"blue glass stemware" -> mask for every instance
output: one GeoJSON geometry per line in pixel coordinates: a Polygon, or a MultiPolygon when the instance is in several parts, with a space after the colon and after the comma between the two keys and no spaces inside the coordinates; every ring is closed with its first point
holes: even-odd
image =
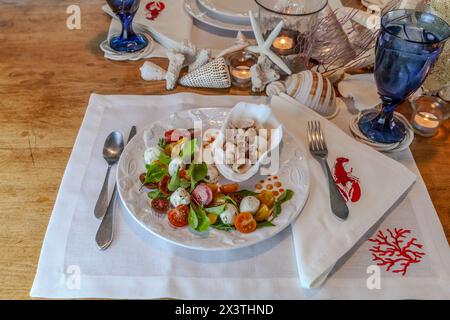
{"type": "Polygon", "coordinates": [[[450,35],[450,27],[445,21],[436,16],[429,13],[419,12],[412,10],[401,9],[387,12],[382,18],[381,23],[382,28],[377,41],[374,74],[378,91],[382,101],[382,108],[380,112],[370,112],[361,117],[359,121],[359,127],[363,134],[371,140],[381,143],[393,143],[402,141],[405,136],[405,126],[393,116],[395,108],[403,102],[422,85],[442,51],[443,45],[450,35]]]}
{"type": "Polygon", "coordinates": [[[111,38],[110,43],[111,48],[119,52],[136,52],[145,48],[148,44],[147,38],[142,34],[136,34],[132,27],[132,21],[139,7],[140,0],[106,0],[112,10],[120,19],[122,26],[121,34],[111,38]]]}

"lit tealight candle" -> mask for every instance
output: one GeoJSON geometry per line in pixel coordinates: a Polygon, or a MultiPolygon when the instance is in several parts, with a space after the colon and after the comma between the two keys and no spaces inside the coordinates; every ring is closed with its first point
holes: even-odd
{"type": "Polygon", "coordinates": [[[419,133],[426,136],[431,136],[435,134],[436,133],[439,126],[439,120],[437,116],[431,113],[427,112],[419,112],[414,116],[413,126],[416,130],[419,133]]]}
{"type": "Polygon", "coordinates": [[[274,41],[272,45],[276,50],[277,51],[281,54],[292,49],[294,44],[294,40],[290,37],[286,36],[278,36],[274,41]]]}
{"type": "Polygon", "coordinates": [[[247,80],[251,78],[251,75],[250,68],[246,66],[238,66],[234,68],[231,71],[232,76],[242,80],[247,80]]]}

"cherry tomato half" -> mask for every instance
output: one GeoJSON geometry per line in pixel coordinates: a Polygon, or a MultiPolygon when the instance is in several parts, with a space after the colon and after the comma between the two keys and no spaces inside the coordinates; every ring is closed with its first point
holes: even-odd
{"type": "Polygon", "coordinates": [[[252,214],[248,212],[243,212],[239,214],[238,214],[235,219],[235,226],[238,231],[242,233],[250,233],[256,230],[257,223],[256,222],[252,214]]]}
{"type": "Polygon", "coordinates": [[[213,198],[213,193],[210,187],[203,183],[201,184],[200,184],[193,190],[192,195],[193,200],[199,205],[201,205],[206,206],[210,204],[213,198]]]}
{"type": "Polygon", "coordinates": [[[176,227],[183,227],[187,225],[188,225],[189,207],[186,205],[180,205],[175,208],[168,211],[168,219],[171,224],[176,227]]]}
{"type": "Polygon", "coordinates": [[[158,187],[162,194],[163,193],[165,195],[169,195],[170,193],[169,188],[168,190],[168,185],[171,179],[171,177],[167,175],[163,177],[159,183],[158,187]]]}
{"type": "Polygon", "coordinates": [[[227,194],[232,193],[237,191],[239,187],[239,184],[237,183],[230,183],[232,184],[227,184],[223,185],[220,187],[220,191],[225,194],[227,194]]]}
{"type": "Polygon", "coordinates": [[[169,207],[169,201],[163,198],[156,198],[151,201],[152,208],[162,213],[168,212],[167,211],[169,207]]]}

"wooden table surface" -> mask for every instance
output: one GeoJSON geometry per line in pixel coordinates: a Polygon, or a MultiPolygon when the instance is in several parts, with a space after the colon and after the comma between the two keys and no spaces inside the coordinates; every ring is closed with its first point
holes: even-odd
{"type": "MultiPolygon", "coordinates": [[[[113,62],[105,59],[97,46],[106,36],[110,18],[101,12],[102,0],[80,0],[76,2],[64,0],[0,0],[0,210],[0,299],[27,299],[35,273],[41,247],[58,189],[77,134],[85,112],[89,97],[92,92],[103,94],[167,94],[164,82],[148,83],[141,80],[138,69],[142,62],[113,62]],[[66,7],[77,2],[81,8],[81,30],[67,30],[66,25],[66,7]]],[[[450,122],[447,121],[434,138],[416,138],[411,148],[445,230],[447,238],[450,241],[450,202],[449,198],[450,182],[450,122]]],[[[220,90],[190,89],[178,87],[174,92],[193,92],[212,95],[235,94],[247,94],[247,91],[232,89],[220,90]]],[[[156,63],[166,66],[165,59],[155,59],[156,63]]]]}

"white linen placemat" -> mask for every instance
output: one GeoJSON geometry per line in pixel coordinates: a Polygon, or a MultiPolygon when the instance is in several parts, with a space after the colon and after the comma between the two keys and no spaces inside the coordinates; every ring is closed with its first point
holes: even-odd
{"type": "MultiPolygon", "coordinates": [[[[299,277],[291,227],[277,236],[253,247],[231,252],[203,253],[177,247],[146,233],[121,207],[117,214],[116,237],[110,248],[103,252],[96,248],[94,238],[99,222],[93,215],[93,208],[107,168],[101,154],[104,139],[111,130],[119,129],[126,136],[133,123],[141,130],[147,125],[178,110],[196,107],[232,107],[237,101],[265,102],[264,97],[203,96],[191,94],[180,94],[165,96],[102,96],[94,94],[91,98],[61,185],[43,245],[36,277],[30,295],[34,297],[75,298],[95,297],[112,298],[156,298],[161,297],[211,299],[233,299],[372,298],[450,298],[449,275],[450,251],[438,219],[420,176],[405,199],[390,212],[379,226],[375,226],[349,253],[338,262],[325,283],[319,289],[302,289],[299,277]],[[421,262],[410,266],[405,276],[381,269],[380,288],[371,290],[367,286],[368,279],[367,268],[374,264],[370,250],[374,244],[366,239],[379,229],[383,231],[389,228],[404,228],[410,230],[422,245],[426,254],[421,262]]],[[[398,159],[412,171],[418,173],[412,155],[408,150],[397,155],[398,159]]],[[[344,109],[335,120],[340,124],[346,124],[345,114],[344,109]]]]}

